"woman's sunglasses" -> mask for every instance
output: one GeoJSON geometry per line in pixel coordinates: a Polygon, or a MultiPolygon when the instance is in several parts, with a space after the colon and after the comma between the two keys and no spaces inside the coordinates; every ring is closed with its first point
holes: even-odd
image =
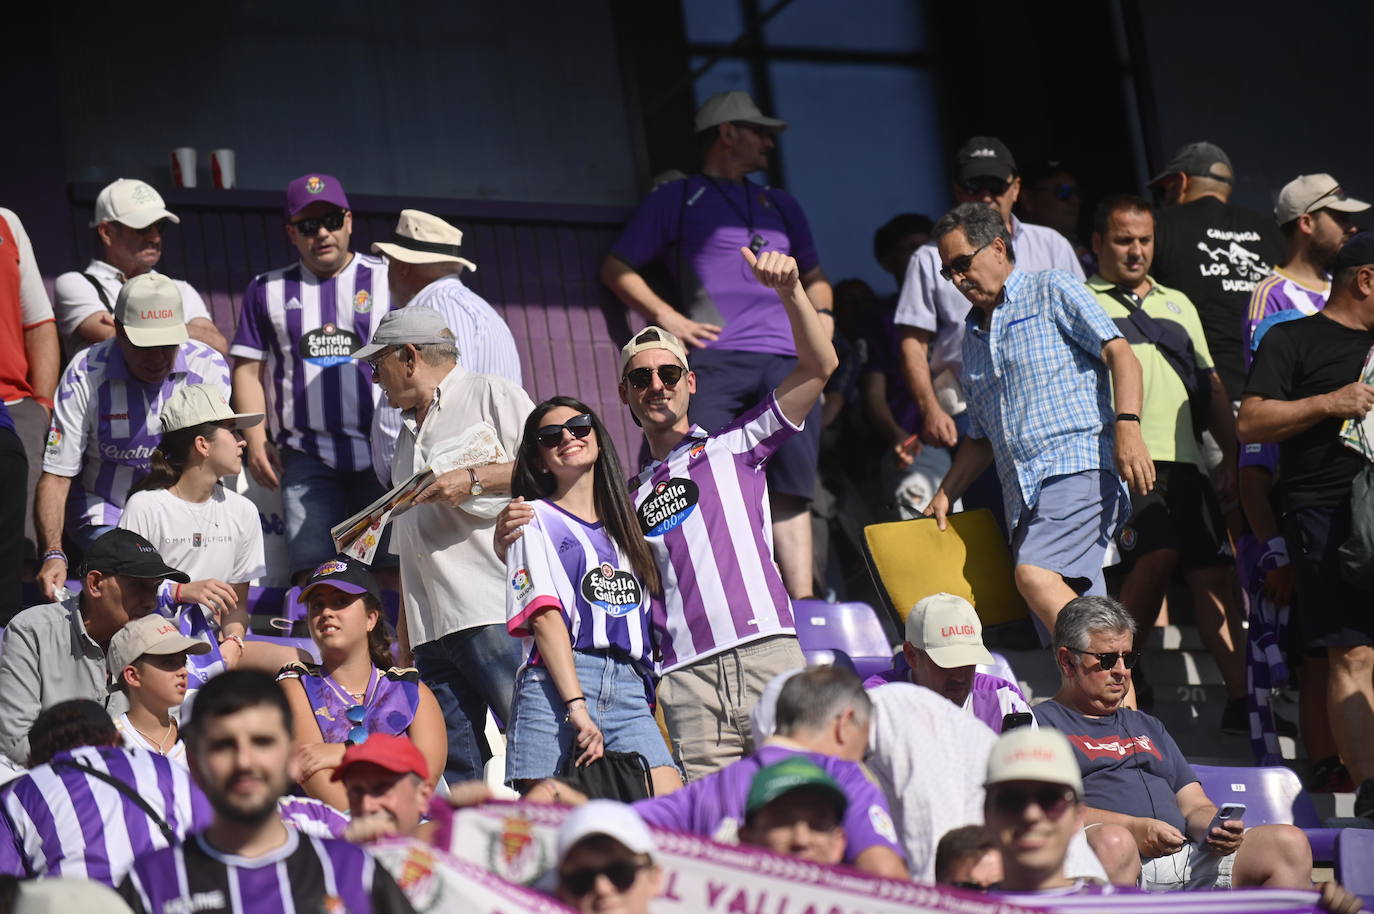
{"type": "MultiPolygon", "coordinates": [[[[625,379],[633,388],[642,390],[650,386],[655,369],[647,367],[641,367],[626,373],[625,379]]],[[[657,366],[656,372],[665,387],[673,388],[680,380],[685,370],[681,365],[665,364],[657,366]]]]}
{"type": "Polygon", "coordinates": [[[601,868],[586,868],[560,873],[559,880],[562,886],[571,895],[578,898],[586,896],[594,887],[598,877],[604,874],[618,891],[623,892],[628,890],[634,883],[639,873],[647,865],[631,860],[608,864],[601,868]]]}
{"type": "Polygon", "coordinates": [[[347,721],[352,725],[346,735],[346,743],[350,745],[357,745],[366,742],[370,734],[364,723],[366,719],[367,709],[361,705],[353,705],[346,709],[345,714],[347,721]]]}
{"type": "Polygon", "coordinates": [[[563,439],[563,433],[565,429],[574,439],[585,439],[593,429],[593,421],[590,414],[581,414],[570,418],[565,423],[540,427],[536,433],[536,439],[541,446],[547,449],[556,448],[563,439]]]}

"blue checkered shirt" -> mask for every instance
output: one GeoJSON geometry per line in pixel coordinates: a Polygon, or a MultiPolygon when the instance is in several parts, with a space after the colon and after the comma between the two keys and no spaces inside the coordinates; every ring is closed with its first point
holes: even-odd
{"type": "Polygon", "coordinates": [[[1048,270],[1031,273],[1014,270],[1006,280],[1002,302],[993,309],[988,331],[981,328],[983,309],[971,309],[963,342],[964,386],[969,400],[969,436],[989,439],[1002,489],[1008,524],[1014,529],[1025,508],[1035,508],[1043,482],[1051,477],[1100,468],[1115,475],[1113,425],[1109,375],[1100,353],[1106,341],[1122,336],[1081,280],[1063,270],[1048,270]]]}

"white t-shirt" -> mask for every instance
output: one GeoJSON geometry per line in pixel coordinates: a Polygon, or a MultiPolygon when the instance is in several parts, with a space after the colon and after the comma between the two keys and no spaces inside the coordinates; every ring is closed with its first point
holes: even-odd
{"type": "Polygon", "coordinates": [[[257,508],[246,498],[221,486],[215,487],[209,500],[199,504],[183,500],[167,489],[141,491],[133,495],[126,505],[118,526],[143,535],[156,548],[167,565],[188,575],[192,581],[213,578],[232,584],[248,582],[265,574],[265,559],[262,530],[257,508]]]}
{"type": "MultiPolygon", "coordinates": [[[[143,735],[129,720],[127,712],[118,716],[114,721],[116,729],[120,734],[125,747],[140,749],[159,754],[159,748],[143,735]]],[[[178,733],[178,738],[164,754],[169,759],[184,768],[188,768],[185,745],[178,733]]]]}

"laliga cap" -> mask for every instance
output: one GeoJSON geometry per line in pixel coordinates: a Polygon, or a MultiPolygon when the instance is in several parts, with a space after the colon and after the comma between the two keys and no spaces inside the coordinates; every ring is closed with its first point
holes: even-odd
{"type": "Polygon", "coordinates": [[[694,131],[700,133],[720,124],[730,122],[738,122],[756,125],[778,133],[787,129],[787,123],[779,119],[765,116],[747,92],[740,90],[713,93],[701,106],[696,113],[694,121],[694,131]]]}
{"type": "Polygon", "coordinates": [[[408,344],[419,345],[447,343],[455,345],[456,339],[440,312],[426,307],[406,307],[388,312],[377,325],[368,344],[350,354],[352,359],[363,361],[389,347],[408,344]]]}
{"type": "Polygon", "coordinates": [[[1369,203],[1348,197],[1338,181],[1328,173],[1309,175],[1301,175],[1284,186],[1278,196],[1274,210],[1276,222],[1282,226],[1304,214],[1326,209],[1347,213],[1363,212],[1371,208],[1369,203]]]}
{"type": "Polygon", "coordinates": [[[613,838],[633,853],[653,856],[657,848],[652,835],[642,818],[628,805],[613,800],[595,799],[584,804],[567,817],[559,828],[556,837],[557,859],[561,862],[572,847],[585,838],[602,835],[613,838]]]}
{"type": "Polygon", "coordinates": [[[905,639],[915,647],[924,651],[939,666],[946,669],[980,664],[990,664],[995,661],[984,645],[981,637],[982,625],[973,606],[965,598],[942,592],[924,598],[917,602],[906,618],[905,639]]]}
{"type": "Polygon", "coordinates": [[[620,358],[620,375],[624,375],[627,365],[634,356],[641,352],[654,349],[664,349],[671,353],[685,370],[689,368],[686,350],[676,336],[660,327],[651,325],[640,331],[622,348],[620,358]]]}
{"type": "Polygon", "coordinates": [[[176,625],[156,612],[128,623],[112,637],[107,655],[108,668],[113,680],[108,687],[109,692],[117,691],[122,671],[144,655],[169,655],[184,652],[191,654],[207,654],[212,649],[207,641],[183,636],[176,625]]]}
{"type": "Polygon", "coordinates": [[[407,209],[401,211],[392,239],[388,242],[372,243],[371,250],[375,253],[381,253],[393,259],[414,264],[453,262],[475,271],[476,265],[459,254],[463,235],[462,231],[436,216],[415,209],[407,209]]]}
{"type": "Polygon", "coordinates": [[[345,778],[350,767],[359,764],[372,764],[397,774],[414,774],[423,780],[429,780],[429,767],[423,755],[408,737],[379,733],[372,733],[362,743],[354,743],[347,748],[339,764],[331,777],[331,781],[340,781],[345,778]]]}
{"type": "Polygon", "coordinates": [[[162,219],[166,219],[173,223],[179,223],[179,218],[166,209],[164,200],[154,188],[141,180],[120,178],[103,188],[97,196],[91,227],[96,227],[103,222],[117,222],[135,229],[143,229],[162,219]]]}
{"type": "Polygon", "coordinates": [[[160,414],[161,427],[163,434],[211,422],[233,421],[236,430],[256,426],[264,420],[264,413],[234,413],[218,386],[203,383],[186,385],[178,388],[166,402],[160,414]]]}
{"type": "Polygon", "coordinates": [[[159,274],[148,272],[130,279],[122,286],[115,303],[114,318],[124,329],[131,343],[140,348],[180,345],[189,338],[184,318],[180,291],[172,280],[159,274]]]}
{"type": "Polygon", "coordinates": [[[1012,781],[1034,781],[1071,787],[1080,799],[1084,794],[1079,766],[1068,740],[1058,731],[1045,727],[1038,728],[1022,727],[1002,734],[993,746],[988,758],[985,787],[1012,781]]]}

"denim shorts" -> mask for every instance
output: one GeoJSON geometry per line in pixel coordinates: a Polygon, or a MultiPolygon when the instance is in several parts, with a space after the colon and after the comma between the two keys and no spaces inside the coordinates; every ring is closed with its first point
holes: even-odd
{"type": "MultiPolygon", "coordinates": [[[[283,466],[281,490],[286,526],[287,549],[291,575],[310,571],[337,554],[330,534],[331,528],[365,507],[385,493],[371,468],[354,471],[335,470],[319,459],[294,449],[282,447],[279,451],[283,466]]],[[[389,525],[375,554],[372,567],[394,567],[399,560],[389,552],[389,525]]]]}
{"type": "MultiPolygon", "coordinates": [[[[641,753],[652,767],[667,767],[675,765],[648,703],[643,675],[631,662],[604,652],[573,651],[575,665],[591,717],[602,732],[606,750],[641,753]]],[[[526,666],[517,678],[511,724],[507,732],[506,781],[511,782],[549,777],[561,771],[574,751],[575,730],[566,720],[565,705],[546,666],[526,666]]]]}

